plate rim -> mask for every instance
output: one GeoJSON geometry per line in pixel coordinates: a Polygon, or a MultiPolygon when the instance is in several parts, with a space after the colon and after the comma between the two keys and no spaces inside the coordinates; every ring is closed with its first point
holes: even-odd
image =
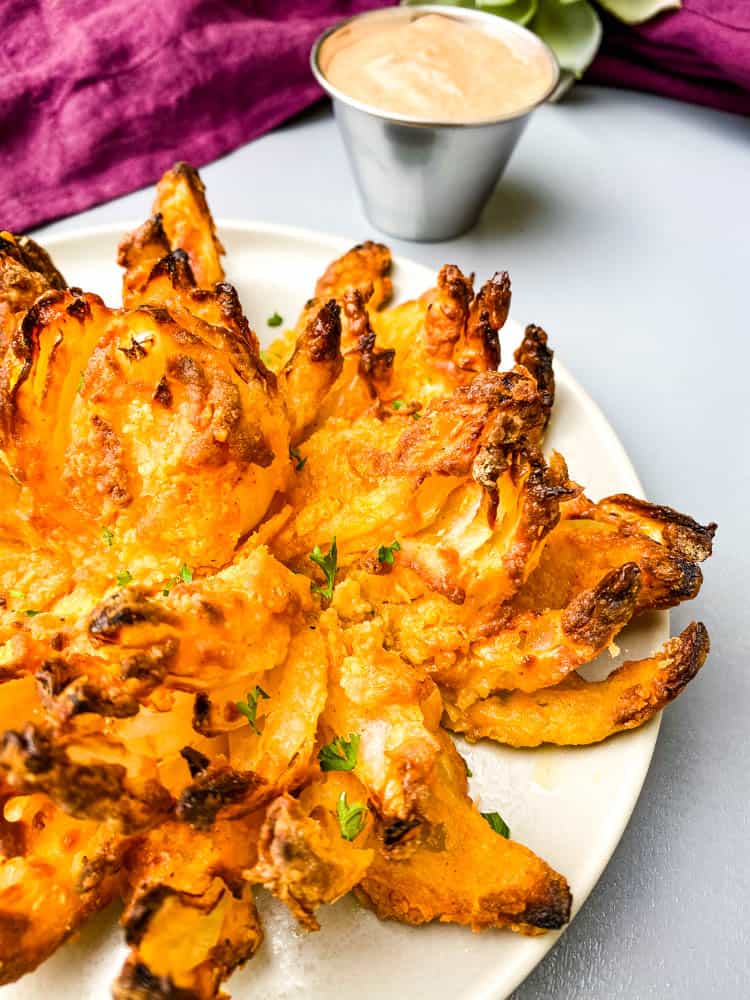
{"type": "MultiPolygon", "coordinates": [[[[659,712],[653,719],[632,732],[643,734],[649,731],[650,739],[641,749],[639,760],[640,774],[632,774],[631,797],[602,832],[606,846],[597,853],[597,860],[589,872],[584,891],[577,890],[571,920],[562,930],[530,938],[519,937],[519,943],[524,942],[528,945],[511,965],[506,962],[473,984],[465,995],[465,1000],[498,1000],[509,997],[554,948],[582,910],[616,851],[639,800],[653,757],[663,714],[659,712]]],[[[298,243],[325,246],[337,255],[345,252],[353,245],[351,237],[314,230],[298,226],[230,217],[216,217],[218,235],[234,233],[240,236],[271,236],[284,238],[298,243]]],[[[619,468],[630,482],[623,484],[622,488],[641,497],[645,494],[635,467],[620,438],[601,407],[556,356],[554,362],[556,374],[576,403],[608,435],[619,468]]],[[[39,237],[39,243],[54,254],[56,248],[102,237],[118,240],[126,233],[138,227],[143,221],[126,219],[121,222],[101,223],[39,237]]],[[[423,270],[431,281],[435,273],[429,266],[397,253],[393,258],[394,269],[404,264],[407,268],[423,270]]],[[[664,631],[669,632],[669,611],[658,612],[664,624],[664,631]]],[[[629,734],[620,734],[617,739],[627,739],[629,734]]]]}

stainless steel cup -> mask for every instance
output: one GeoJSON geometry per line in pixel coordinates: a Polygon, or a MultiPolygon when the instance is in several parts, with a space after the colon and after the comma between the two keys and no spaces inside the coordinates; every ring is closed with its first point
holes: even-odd
{"type": "Polygon", "coordinates": [[[387,8],[355,16],[359,18],[412,20],[426,14],[439,14],[472,24],[512,45],[514,37],[523,36],[524,45],[535,44],[548,55],[553,72],[550,88],[536,103],[503,118],[468,124],[443,123],[407,118],[382,111],[347,96],[328,81],[324,71],[325,41],[335,32],[356,18],[349,18],[328,29],[316,41],[311,52],[311,66],[316,79],[333,99],[333,106],[367,216],[377,228],[393,236],[416,241],[439,241],[454,238],[474,225],[504,169],[533,110],[548,99],[558,84],[559,69],[553,52],[532,33],[510,21],[481,11],[450,6],[429,5],[387,8]]]}

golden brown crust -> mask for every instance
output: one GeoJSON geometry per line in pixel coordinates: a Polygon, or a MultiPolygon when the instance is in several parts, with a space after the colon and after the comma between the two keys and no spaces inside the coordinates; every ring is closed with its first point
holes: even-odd
{"type": "Polygon", "coordinates": [[[446,703],[446,725],[473,742],[486,737],[514,747],[534,747],[544,743],[563,745],[585,745],[602,741],[612,735],[644,724],[681,692],[705,662],[709,649],[708,633],[702,623],[692,623],[677,637],[668,641],[657,654],[643,660],[626,662],[603,681],[589,682],[573,674],[559,685],[529,694],[516,691],[478,701],[463,711],[450,702],[446,703]]]}
{"type": "Polygon", "coordinates": [[[315,290],[315,297],[320,300],[336,299],[340,301],[348,290],[358,290],[363,293],[371,286],[372,292],[368,302],[371,309],[380,309],[390,300],[392,293],[392,283],[390,277],[392,262],[390,251],[385,245],[368,241],[355,246],[343,256],[333,261],[318,280],[315,290]]]}
{"type": "Polygon", "coordinates": [[[335,822],[327,811],[318,809],[308,816],[297,800],[287,794],[274,800],[267,810],[258,845],[258,862],[245,874],[250,882],[262,884],[287,905],[301,924],[312,931],[319,928],[314,912],[321,904],[333,902],[349,891],[360,881],[372,858],[372,851],[358,848],[343,840],[335,822]]]}
{"type": "Polygon", "coordinates": [[[221,262],[224,249],[216,234],[216,228],[205,198],[205,187],[197,171],[187,163],[179,162],[159,180],[153,211],[155,215],[161,215],[163,226],[172,250],[181,249],[187,253],[198,285],[203,288],[210,288],[225,278],[221,262]]]}
{"type": "Polygon", "coordinates": [[[330,299],[311,318],[298,340],[291,358],[285,367],[279,379],[280,390],[286,402],[291,424],[290,439],[292,446],[296,445],[316,419],[323,400],[341,372],[343,365],[341,350],[341,308],[334,299],[330,299]]]}
{"type": "Polygon", "coordinates": [[[554,352],[549,349],[547,333],[540,327],[532,324],[526,327],[523,340],[514,353],[516,364],[522,366],[528,370],[535,380],[541,399],[544,414],[544,418],[539,439],[540,440],[551,416],[555,395],[555,382],[553,364],[554,352]]]}
{"type": "Polygon", "coordinates": [[[524,847],[495,833],[479,812],[466,791],[465,764],[447,737],[443,737],[439,777],[425,806],[425,824],[407,852],[393,851],[386,845],[381,831],[377,831],[375,858],[358,889],[358,896],[382,918],[418,925],[434,920],[464,924],[474,929],[506,927],[529,934],[563,926],[570,917],[571,895],[565,879],[524,847]]]}

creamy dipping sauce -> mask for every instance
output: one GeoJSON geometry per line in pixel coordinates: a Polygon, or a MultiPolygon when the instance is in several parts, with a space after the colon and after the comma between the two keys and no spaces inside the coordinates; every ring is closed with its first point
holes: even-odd
{"type": "Polygon", "coordinates": [[[360,18],[343,27],[326,40],[320,54],[320,68],[331,84],[343,93],[378,110],[409,118],[448,123],[468,123],[501,118],[535,104],[547,94],[557,74],[547,51],[532,38],[512,36],[512,46],[499,37],[442,14],[425,14],[412,18],[360,18]]]}

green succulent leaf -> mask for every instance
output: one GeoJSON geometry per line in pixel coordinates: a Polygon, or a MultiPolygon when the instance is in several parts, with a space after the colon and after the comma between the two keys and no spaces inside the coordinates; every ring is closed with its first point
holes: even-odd
{"type": "Polygon", "coordinates": [[[599,0],[600,5],[606,10],[620,20],[628,24],[640,24],[660,13],[665,11],[679,9],[682,5],[680,0],[599,0]]]}
{"type": "Polygon", "coordinates": [[[538,6],[538,0],[505,0],[501,2],[481,3],[481,0],[477,0],[476,7],[489,13],[493,13],[522,25],[528,26],[537,12],[538,6]]]}
{"type": "Polygon", "coordinates": [[[572,72],[579,79],[593,60],[600,46],[602,35],[602,27],[598,14],[587,0],[565,3],[560,0],[539,0],[538,12],[529,27],[553,49],[562,69],[572,72]]]}

